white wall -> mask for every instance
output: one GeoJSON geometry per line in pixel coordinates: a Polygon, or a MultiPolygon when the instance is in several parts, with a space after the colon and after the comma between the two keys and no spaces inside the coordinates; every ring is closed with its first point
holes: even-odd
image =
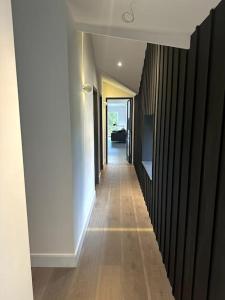
{"type": "Polygon", "coordinates": [[[90,35],[76,31],[71,15],[68,13],[68,43],[70,86],[71,122],[72,134],[73,168],[73,181],[74,217],[74,236],[76,249],[78,248],[94,202],[95,192],[94,156],[94,143],[93,110],[93,93],[87,94],[82,91],[82,83],[88,83],[98,88],[97,75],[94,59],[92,41],[90,35]]]}
{"type": "Polygon", "coordinates": [[[64,266],[71,263],[70,259],[74,259],[73,206],[71,134],[70,113],[68,65],[66,13],[65,1],[57,0],[13,0],[13,9],[15,36],[19,91],[21,114],[23,147],[25,170],[28,215],[32,261],[33,265],[45,266],[49,265],[64,266]]]}
{"type": "Polygon", "coordinates": [[[60,0],[23,0],[19,1],[13,0],[14,21],[20,102],[21,112],[23,147],[28,208],[28,215],[32,260],[32,266],[75,266],[87,223],[94,200],[95,193],[94,174],[94,140],[93,117],[93,95],[82,93],[82,83],[88,83],[97,87],[97,76],[94,60],[92,42],[90,36],[76,31],[71,17],[66,8],[65,2],[60,0]]]}
{"type": "Polygon", "coordinates": [[[14,47],[13,36],[11,10],[11,0],[2,0],[0,3],[0,142],[0,219],[0,299],[9,300],[33,300],[32,289],[28,235],[25,192],[20,129],[19,111],[14,47]]]}

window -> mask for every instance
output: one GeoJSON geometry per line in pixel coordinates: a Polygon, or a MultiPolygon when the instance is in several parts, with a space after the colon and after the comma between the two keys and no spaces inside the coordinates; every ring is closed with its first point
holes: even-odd
{"type": "Polygon", "coordinates": [[[118,112],[108,112],[108,133],[110,136],[113,130],[117,130],[118,122],[118,112]]]}

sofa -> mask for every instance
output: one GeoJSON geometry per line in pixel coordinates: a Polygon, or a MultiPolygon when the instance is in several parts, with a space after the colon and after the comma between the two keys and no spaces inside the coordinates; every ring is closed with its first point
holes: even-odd
{"type": "Polygon", "coordinates": [[[120,129],[122,130],[114,131],[111,133],[111,140],[112,142],[116,142],[125,143],[126,142],[127,134],[126,130],[124,129],[120,129]]]}

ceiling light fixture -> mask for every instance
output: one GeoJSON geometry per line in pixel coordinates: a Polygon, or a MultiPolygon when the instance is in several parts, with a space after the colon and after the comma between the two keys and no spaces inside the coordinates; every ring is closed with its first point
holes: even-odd
{"type": "Polygon", "coordinates": [[[133,23],[135,19],[135,17],[133,9],[133,2],[130,3],[130,8],[129,10],[124,12],[122,15],[122,19],[124,23],[133,23]]]}
{"type": "Polygon", "coordinates": [[[91,85],[87,83],[85,84],[83,84],[82,89],[85,93],[91,93],[92,91],[92,85],[91,85]]]}
{"type": "Polygon", "coordinates": [[[122,67],[122,62],[120,60],[117,64],[118,67],[122,67]]]}

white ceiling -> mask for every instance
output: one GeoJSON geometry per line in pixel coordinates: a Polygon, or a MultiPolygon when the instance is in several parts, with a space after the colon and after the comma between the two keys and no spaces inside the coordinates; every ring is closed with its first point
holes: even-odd
{"type": "Polygon", "coordinates": [[[79,30],[93,34],[93,43],[97,67],[103,76],[118,82],[134,92],[138,92],[147,42],[183,48],[189,48],[190,44],[190,35],[194,31],[195,27],[201,23],[209,13],[211,8],[215,7],[221,0],[118,0],[67,0],[68,5],[74,19],[77,30],[79,30]],[[131,3],[135,17],[134,22],[129,24],[122,21],[122,14],[129,10],[131,3]],[[123,64],[122,68],[118,68],[117,62],[121,60],[123,64]]]}
{"type": "Polygon", "coordinates": [[[146,43],[127,39],[116,38],[98,35],[92,35],[94,50],[95,54],[96,64],[100,72],[103,76],[107,76],[117,81],[134,92],[138,92],[140,82],[141,78],[142,70],[145,55],[146,43]],[[122,62],[122,67],[117,66],[118,61],[122,62]]]}
{"type": "Polygon", "coordinates": [[[74,18],[78,29],[85,32],[122,37],[145,41],[159,44],[184,48],[188,48],[190,41],[190,35],[194,30],[196,26],[200,24],[209,13],[210,9],[216,6],[221,0],[133,0],[68,0],[69,5],[73,12],[74,18]],[[135,21],[131,24],[124,23],[121,17],[124,12],[128,10],[130,3],[133,3],[133,9],[135,16],[135,21]]]}

